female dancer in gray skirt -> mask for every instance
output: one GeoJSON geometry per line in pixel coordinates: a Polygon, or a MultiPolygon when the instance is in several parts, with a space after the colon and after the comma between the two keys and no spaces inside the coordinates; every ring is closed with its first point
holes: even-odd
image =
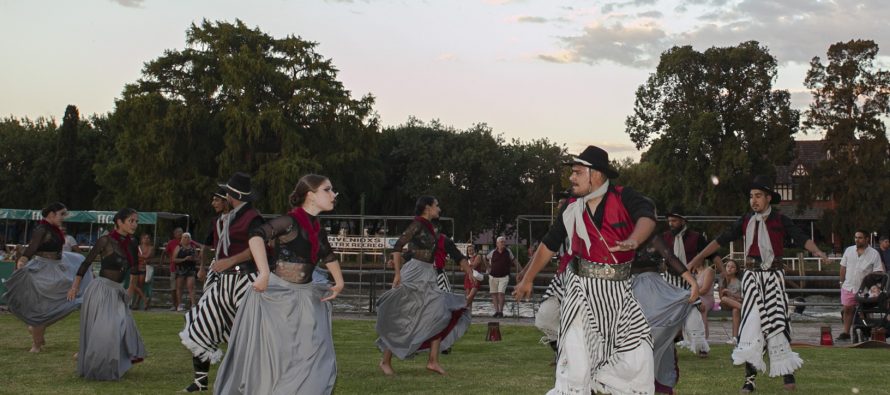
{"type": "Polygon", "coordinates": [[[115,229],[108,234],[99,238],[84,262],[82,263],[68,295],[69,299],[73,299],[83,277],[90,269],[95,258],[101,255],[101,263],[100,276],[92,281],[84,293],[80,324],[80,345],[77,360],[77,370],[79,375],[88,379],[101,380],[118,380],[135,363],[141,362],[146,356],[145,348],[128,306],[126,290],[121,285],[128,267],[135,266],[137,257],[136,242],[131,239],[138,225],[138,214],[134,209],[126,208],[119,211],[114,217],[115,229]]]}
{"type": "Polygon", "coordinates": [[[228,349],[218,371],[214,387],[215,394],[329,394],[333,391],[337,369],[332,337],[330,300],[335,299],[344,287],[343,276],[324,229],[320,225],[317,214],[334,209],[336,195],[329,180],[323,176],[311,174],[301,178],[290,197],[293,210],[252,230],[249,245],[259,274],[248,291],[234,320],[228,349]],[[335,285],[313,282],[313,272],[317,265],[325,266],[335,280],[335,285]],[[275,254],[269,259],[265,247],[270,241],[275,254]]]}
{"type": "Polygon", "coordinates": [[[391,363],[393,354],[403,360],[422,350],[430,350],[427,369],[442,374],[446,373],[438,362],[439,349],[447,349],[466,332],[471,322],[470,315],[466,308],[466,301],[463,296],[443,291],[438,288],[434,261],[443,259],[446,253],[459,262],[467,276],[472,276],[472,272],[466,259],[452,243],[446,243],[445,237],[437,232],[430,221],[439,217],[440,209],[435,197],[423,196],[418,199],[415,209],[416,217],[394,245],[392,254],[395,273],[392,289],[381,295],[377,302],[378,315],[376,329],[379,337],[376,342],[379,349],[383,351],[383,360],[378,364],[385,375],[394,374],[391,363]],[[402,247],[408,245],[408,262],[402,268],[402,247]]]}
{"type": "Polygon", "coordinates": [[[683,327],[689,314],[699,314],[694,303],[699,298],[699,291],[696,280],[682,263],[666,246],[659,235],[653,235],[645,248],[638,248],[631,268],[633,276],[631,281],[632,291],[650,325],[653,344],[655,381],[655,393],[672,394],[679,376],[674,338],[683,327]],[[660,273],[662,266],[671,274],[682,278],[690,286],[689,290],[672,285],[660,273]]]}
{"type": "Polygon", "coordinates": [[[78,308],[81,302],[80,296],[91,277],[86,278],[76,292],[75,298],[69,301],[67,296],[77,269],[83,260],[83,255],[61,251],[65,238],[60,226],[68,214],[67,209],[62,203],[57,202],[49,205],[42,210],[43,220],[39,221],[32,234],[31,241],[17,262],[17,270],[6,283],[7,291],[4,296],[11,312],[28,325],[32,336],[31,352],[40,352],[45,344],[44,333],[47,326],[63,318],[78,308]]]}

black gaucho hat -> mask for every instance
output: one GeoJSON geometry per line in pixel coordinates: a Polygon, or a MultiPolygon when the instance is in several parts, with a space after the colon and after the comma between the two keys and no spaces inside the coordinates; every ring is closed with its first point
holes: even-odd
{"type": "Polygon", "coordinates": [[[770,204],[778,204],[781,200],[781,195],[773,189],[773,181],[768,177],[764,175],[756,175],[750,185],[748,193],[750,194],[750,190],[755,189],[764,191],[770,194],[772,197],[770,204]]]}
{"type": "Polygon", "coordinates": [[[253,201],[255,197],[251,188],[251,179],[248,174],[241,172],[236,172],[225,185],[220,185],[221,188],[224,189],[227,194],[233,198],[240,201],[245,202],[253,201]]]}
{"type": "Polygon", "coordinates": [[[226,198],[227,191],[224,185],[220,184],[218,184],[217,190],[213,193],[212,197],[218,197],[224,199],[226,198]]]}
{"type": "Polygon", "coordinates": [[[682,206],[676,205],[675,205],[667,212],[666,217],[676,217],[681,219],[686,220],[685,211],[682,206]]]}
{"type": "Polygon", "coordinates": [[[571,161],[563,163],[568,166],[577,165],[582,165],[601,172],[611,179],[619,177],[619,173],[610,166],[608,154],[606,151],[598,147],[590,145],[580,155],[572,157],[571,161]]]}

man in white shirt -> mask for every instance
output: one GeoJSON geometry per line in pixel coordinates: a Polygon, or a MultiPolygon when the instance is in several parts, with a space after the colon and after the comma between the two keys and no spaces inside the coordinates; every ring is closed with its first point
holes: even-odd
{"type": "MultiPolygon", "coordinates": [[[[80,252],[78,243],[74,237],[69,234],[65,233],[65,237],[63,247],[63,251],[74,252],[80,252]]],[[[64,224],[61,228],[63,232],[67,232],[64,224]]]]}
{"type": "Polygon", "coordinates": [[[840,265],[841,300],[843,307],[842,314],[844,325],[844,331],[838,336],[837,340],[850,340],[850,330],[852,325],[854,310],[857,303],[855,297],[865,276],[873,272],[883,272],[884,268],[877,250],[869,246],[867,233],[863,231],[856,231],[855,236],[855,245],[848,247],[844,253],[840,265]]]}

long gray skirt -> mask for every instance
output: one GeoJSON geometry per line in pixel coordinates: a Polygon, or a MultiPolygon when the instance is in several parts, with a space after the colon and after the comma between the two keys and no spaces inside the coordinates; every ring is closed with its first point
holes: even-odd
{"type": "Polygon", "coordinates": [[[412,259],[403,266],[400,272],[401,282],[400,286],[387,291],[377,299],[377,318],[376,329],[379,337],[375,343],[381,351],[390,350],[396,357],[403,359],[411,357],[419,351],[429,350],[431,339],[441,338],[440,350],[444,350],[452,346],[467,330],[471,322],[470,314],[466,309],[466,299],[462,295],[444,292],[438,288],[436,272],[431,264],[412,259]]]}
{"type": "Polygon", "coordinates": [[[80,345],[77,362],[77,372],[82,377],[95,380],[119,380],[128,369],[135,363],[141,362],[146,357],[146,350],[132,315],[128,307],[127,295],[121,284],[103,277],[96,277],[84,293],[80,322],[80,345]]]}
{"type": "Polygon", "coordinates": [[[688,303],[689,291],[677,287],[667,282],[658,272],[646,272],[634,276],[632,282],[632,288],[634,295],[642,309],[643,313],[650,325],[652,334],[656,381],[665,386],[674,387],[678,379],[678,368],[676,363],[674,339],[683,326],[688,315],[695,310],[695,305],[688,303]]]}
{"type": "Polygon", "coordinates": [[[271,273],[267,290],[261,293],[249,288],[234,320],[227,351],[217,373],[214,389],[214,394],[330,394],[333,390],[337,372],[336,359],[332,339],[331,302],[320,302],[329,290],[328,285],[319,283],[295,284],[286,281],[271,273]]]}
{"type": "Polygon", "coordinates": [[[30,326],[47,326],[67,316],[81,305],[83,293],[92,279],[92,274],[89,270],[81,282],[77,298],[73,301],[67,301],[67,294],[72,284],[77,271],[84,259],[83,255],[64,251],[61,260],[55,260],[37,256],[30,260],[22,269],[15,271],[6,283],[7,291],[4,295],[10,310],[14,315],[30,326]]]}

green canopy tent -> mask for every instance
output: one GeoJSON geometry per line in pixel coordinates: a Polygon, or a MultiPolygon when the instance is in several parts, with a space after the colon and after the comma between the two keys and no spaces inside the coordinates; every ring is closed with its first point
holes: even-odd
{"type": "MultiPolygon", "coordinates": [[[[69,210],[69,216],[63,221],[69,223],[90,223],[90,235],[93,231],[93,225],[113,224],[113,218],[116,212],[112,211],[73,211],[69,210]]],[[[24,234],[27,234],[30,222],[42,219],[41,210],[15,209],[4,209],[0,208],[0,220],[6,220],[6,226],[4,232],[7,232],[9,228],[8,224],[9,220],[21,220],[26,221],[24,234]]],[[[157,224],[159,220],[173,220],[183,218],[189,218],[190,216],[186,214],[182,214],[163,212],[138,212],[138,221],[140,225],[154,225],[154,240],[157,240],[157,224]]],[[[186,227],[188,231],[189,221],[187,221],[186,227]]],[[[8,238],[8,235],[4,234],[4,238],[8,238]]]]}

